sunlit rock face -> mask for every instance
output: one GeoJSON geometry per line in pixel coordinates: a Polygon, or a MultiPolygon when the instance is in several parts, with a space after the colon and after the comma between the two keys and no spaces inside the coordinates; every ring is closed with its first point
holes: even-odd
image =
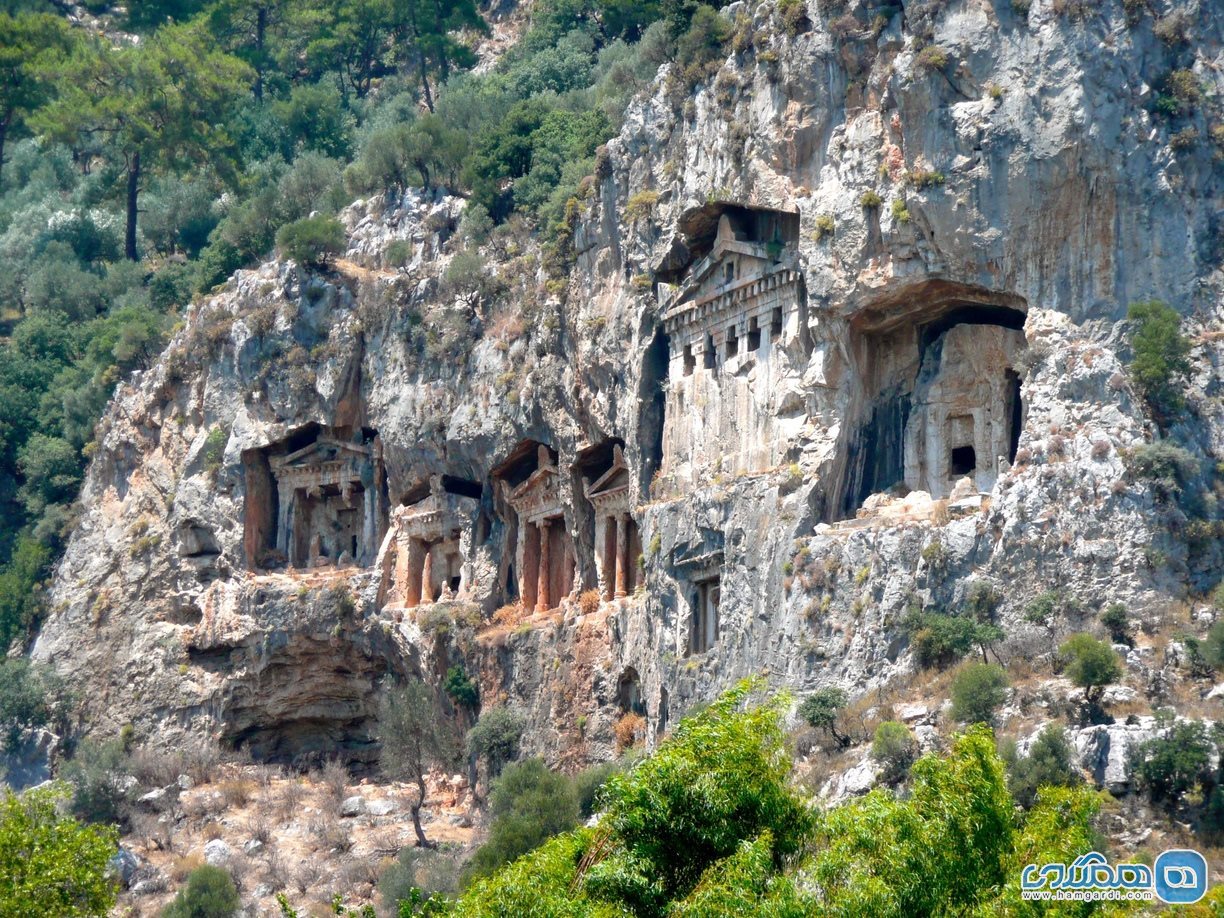
{"type": "MultiPolygon", "coordinates": [[[[340,752],[355,761],[372,760],[381,680],[419,676],[439,687],[456,665],[478,680],[482,707],[509,703],[526,716],[525,751],[568,766],[613,755],[622,718],[651,745],[687,710],[749,673],[801,692],[832,683],[858,694],[913,669],[902,620],[913,607],[958,609],[975,582],[994,585],[1012,654],[1048,653],[1049,636],[1021,617],[1025,604],[1055,583],[1090,607],[1120,600],[1139,616],[1212,583],[1220,546],[1188,547],[1145,483],[1127,472],[1123,452],[1150,440],[1154,430],[1127,378],[1123,319],[1129,302],[1158,296],[1183,313],[1194,365],[1183,439],[1208,468],[1223,457],[1221,298],[1217,228],[1222,176],[1208,141],[1176,152],[1148,102],[1154,74],[1189,65],[1218,97],[1222,22],[1203,16],[1191,48],[1173,51],[1109,3],[1080,21],[1039,2],[1023,17],[1008,5],[957,0],[896,14],[882,27],[836,36],[817,3],[794,31],[774,21],[771,4],[728,8],[754,38],[695,88],[666,65],[630,108],[579,202],[568,274],[547,279],[532,240],[491,240],[482,254],[507,291],[493,300],[442,284],[465,201],[439,192],[377,196],[346,209],[349,251],[326,273],[268,261],[195,305],[160,361],[120,386],[100,425],[77,525],[50,592],[52,611],[34,653],[80,683],[90,728],[170,742],[190,730],[283,762],[340,752]],[[382,255],[394,240],[413,242],[412,264],[390,267],[382,255]],[[932,70],[918,56],[934,43],[951,63],[932,70]]],[[[439,690],[439,717],[470,718],[439,690]]],[[[844,11],[870,22],[865,5],[851,1],[844,11]]]]}

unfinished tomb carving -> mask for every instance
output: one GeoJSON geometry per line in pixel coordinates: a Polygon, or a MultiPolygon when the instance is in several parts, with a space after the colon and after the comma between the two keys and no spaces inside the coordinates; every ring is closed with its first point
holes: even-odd
{"type": "Polygon", "coordinates": [[[495,471],[503,498],[514,514],[514,569],[517,573],[516,595],[525,608],[541,612],[556,608],[562,599],[573,591],[575,583],[575,556],[561,501],[556,461],[549,448],[542,444],[535,444],[534,466],[530,463],[531,451],[522,447],[495,471]],[[520,476],[530,468],[525,478],[520,476]]]}
{"type": "Polygon", "coordinates": [[[1020,377],[1016,364],[1025,347],[1022,310],[991,304],[958,303],[954,301],[922,306],[919,311],[883,328],[871,328],[854,336],[853,349],[861,372],[858,383],[867,400],[860,399],[859,429],[848,445],[840,492],[835,498],[836,516],[851,516],[869,495],[888,491],[900,494],[923,491],[936,500],[948,497],[960,479],[968,477],[975,492],[990,491],[1004,465],[1014,460],[1023,423],[1020,377]]]}
{"type": "Polygon", "coordinates": [[[350,563],[367,566],[373,563],[388,521],[381,445],[375,431],[367,429],[324,428],[311,424],[280,443],[244,455],[247,485],[244,542],[249,563],[261,567],[284,563],[301,568],[350,563]]]}
{"type": "Polygon", "coordinates": [[[764,470],[782,462],[788,437],[776,428],[782,415],[798,413],[779,401],[786,367],[782,349],[783,343],[804,335],[803,290],[795,248],[799,226],[796,214],[722,204],[689,216],[691,256],[705,255],[683,267],[659,272],[660,280],[675,279],[678,285],[660,284],[661,311],[670,349],[663,446],[667,474],[678,480],[698,480],[713,469],[731,472],[764,470]]]}

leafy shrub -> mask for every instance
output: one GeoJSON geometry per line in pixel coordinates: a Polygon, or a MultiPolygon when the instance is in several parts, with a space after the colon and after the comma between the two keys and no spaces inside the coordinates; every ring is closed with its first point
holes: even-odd
{"type": "Polygon", "coordinates": [[[0,731],[4,731],[0,743],[0,748],[5,752],[13,752],[24,729],[48,726],[58,716],[63,717],[66,699],[64,686],[54,671],[46,667],[32,665],[22,658],[0,659],[0,731]]]}
{"type": "Polygon", "coordinates": [[[343,226],[336,218],[321,215],[296,220],[281,227],[276,234],[276,243],[285,257],[305,266],[317,267],[325,265],[336,255],[342,252],[345,246],[345,235],[343,226]]]}
{"type": "Polygon", "coordinates": [[[685,78],[690,85],[701,81],[718,68],[718,62],[723,53],[723,47],[733,33],[733,25],[711,6],[702,4],[696,7],[691,18],[689,28],[676,42],[676,59],[683,71],[685,78]]]}
{"type": "Polygon", "coordinates": [[[575,794],[578,801],[580,816],[584,820],[590,818],[600,804],[602,790],[611,777],[626,770],[626,758],[594,765],[584,769],[574,776],[573,782],[575,794]]]}
{"type": "Polygon", "coordinates": [[[205,471],[211,478],[215,478],[221,467],[223,460],[225,448],[228,442],[229,436],[228,432],[222,427],[214,427],[209,431],[201,454],[205,471]]]}
{"type": "Polygon", "coordinates": [[[644,190],[631,195],[626,203],[624,210],[625,220],[631,224],[650,217],[653,213],[660,197],[658,191],[644,190]]]}
{"type": "Polygon", "coordinates": [[[574,828],[578,824],[579,806],[573,786],[565,776],[552,773],[540,759],[528,759],[508,766],[493,784],[490,797],[492,819],[488,839],[473,855],[468,868],[468,877],[486,876],[507,863],[536,848],[551,837],[574,828]]]}
{"type": "Polygon", "coordinates": [[[445,690],[455,703],[470,710],[475,709],[479,701],[479,694],[477,685],[466,673],[461,666],[456,665],[449,668],[444,685],[445,690]]]}
{"type": "Polygon", "coordinates": [[[126,821],[132,796],[131,784],[126,773],[126,752],[120,739],[102,742],[85,739],[78,747],[73,758],[63,764],[62,773],[73,787],[72,810],[80,818],[90,823],[121,824],[126,821]]]}
{"type": "Polygon", "coordinates": [[[814,224],[815,228],[814,233],[816,240],[820,241],[833,235],[835,231],[835,225],[834,218],[828,214],[820,214],[815,219],[814,224]]]}
{"type": "Polygon", "coordinates": [[[1210,764],[1212,745],[1205,725],[1199,721],[1183,721],[1174,724],[1162,735],[1140,744],[1132,750],[1131,761],[1132,772],[1139,786],[1147,791],[1153,800],[1174,803],[1197,784],[1210,782],[1210,764]]]}
{"type": "Polygon", "coordinates": [[[1202,654],[1206,664],[1218,670],[1224,667],[1224,619],[1216,621],[1209,630],[1202,644],[1202,654]]]}
{"type": "Polygon", "coordinates": [[[903,199],[896,199],[892,202],[891,209],[893,219],[900,223],[908,223],[911,217],[910,213],[903,199]]]}
{"type": "Polygon", "coordinates": [[[885,721],[878,725],[875,732],[870,755],[884,767],[884,777],[886,781],[893,782],[903,779],[917,756],[917,743],[912,733],[904,724],[894,721],[885,721]]]}
{"type": "Polygon", "coordinates": [[[231,918],[237,914],[241,903],[236,887],[228,872],[218,866],[202,865],[189,874],[186,885],[162,913],[163,918],[231,918]]]}
{"type": "Polygon", "coordinates": [[[59,805],[69,793],[62,784],[28,791],[19,796],[6,789],[0,803],[0,914],[16,916],[61,916],[65,918],[88,918],[106,916],[115,900],[115,886],[107,875],[108,862],[116,851],[117,833],[110,827],[84,826],[59,811],[59,805]]]}
{"type": "Polygon", "coordinates": [[[525,725],[521,716],[507,707],[498,705],[482,713],[476,725],[469,730],[467,736],[467,749],[470,756],[484,759],[490,776],[496,777],[505,765],[518,757],[519,745],[525,725]]]}
{"type": "Polygon", "coordinates": [[[818,690],[808,697],[799,705],[798,713],[810,726],[828,733],[842,746],[849,746],[850,739],[838,729],[839,718],[846,706],[848,698],[842,689],[834,687],[827,687],[818,690]]]}
{"type": "Polygon", "coordinates": [[[1188,359],[1189,342],[1180,332],[1181,318],[1176,311],[1160,300],[1133,303],[1128,310],[1128,319],[1131,323],[1129,337],[1133,353],[1130,370],[1135,382],[1149,405],[1159,418],[1166,419],[1178,413],[1184,404],[1183,389],[1190,367],[1188,359]]]}
{"type": "Polygon", "coordinates": [[[1131,472],[1136,477],[1151,482],[1158,498],[1162,500],[1177,500],[1198,476],[1199,462],[1192,453],[1167,441],[1162,440],[1149,444],[1143,444],[1131,451],[1128,464],[1131,472]]]}
{"type": "Polygon", "coordinates": [[[1073,763],[1074,750],[1067,738],[1065,731],[1058,725],[1052,723],[1046,725],[1034,740],[1027,756],[1014,759],[1009,768],[1009,790],[1018,802],[1028,810],[1037,802],[1039,788],[1051,786],[1075,787],[1083,783],[1082,775],[1073,763]]]}
{"type": "Polygon", "coordinates": [[[996,710],[1007,697],[1008,680],[1005,672],[998,664],[968,663],[956,673],[951,685],[952,713],[955,718],[966,723],[991,723],[996,710]]]}
{"type": "Polygon", "coordinates": [[[878,208],[882,203],[882,199],[879,194],[872,190],[867,190],[861,195],[859,201],[860,205],[864,208],[878,208]]]}
{"type": "Polygon", "coordinates": [[[984,660],[988,648],[1003,638],[1004,634],[999,627],[988,621],[977,621],[966,615],[953,615],[931,610],[912,610],[901,623],[907,633],[917,662],[923,667],[944,667],[959,659],[976,647],[981,651],[984,660]]]}
{"type": "Polygon", "coordinates": [[[1059,655],[1065,662],[1065,672],[1075,685],[1085,688],[1089,698],[1098,698],[1105,687],[1121,678],[1123,672],[1120,661],[1110,645],[1083,632],[1071,636],[1059,647],[1059,655]]]}
{"type": "Polygon", "coordinates": [[[1120,603],[1113,603],[1100,615],[1100,622],[1107,630],[1112,641],[1128,645],[1132,644],[1132,638],[1129,632],[1130,625],[1128,612],[1126,606],[1120,603]]]}
{"type": "Polygon", "coordinates": [[[928,45],[919,52],[915,59],[916,66],[921,70],[931,72],[942,70],[948,65],[949,59],[948,52],[936,45],[928,45]]]}

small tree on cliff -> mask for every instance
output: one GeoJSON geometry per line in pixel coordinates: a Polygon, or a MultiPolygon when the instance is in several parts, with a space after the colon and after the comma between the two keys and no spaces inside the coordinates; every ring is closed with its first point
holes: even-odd
{"type": "Polygon", "coordinates": [[[379,713],[379,735],[382,743],[381,764],[383,770],[389,777],[415,783],[419,792],[416,801],[411,806],[411,815],[418,846],[428,848],[437,847],[425,837],[419,814],[427,799],[426,774],[432,766],[449,762],[454,758],[453,739],[446,730],[431,690],[421,681],[415,680],[400,686],[394,686],[383,696],[379,713]]]}

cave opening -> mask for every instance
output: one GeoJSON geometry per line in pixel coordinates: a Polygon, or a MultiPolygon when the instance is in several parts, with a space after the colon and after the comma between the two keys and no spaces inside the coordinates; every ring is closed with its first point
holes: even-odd
{"type": "MultiPolygon", "coordinates": [[[[640,493],[648,494],[650,483],[662,465],[664,454],[664,433],[666,421],[667,381],[670,362],[670,338],[658,327],[644,356],[638,394],[639,402],[639,446],[640,466],[638,472],[640,493]]],[[[696,365],[691,346],[686,346],[684,354],[685,365],[690,373],[696,365]]]]}
{"type": "Polygon", "coordinates": [[[851,362],[859,369],[863,395],[859,401],[857,426],[851,422],[841,473],[828,509],[831,519],[852,518],[870,495],[927,491],[935,501],[947,497],[957,481],[968,475],[979,492],[991,489],[1003,461],[1013,461],[1024,424],[1020,374],[1015,367],[1026,345],[1022,331],[1026,312],[1001,295],[996,301],[973,302],[932,297],[905,308],[905,300],[889,301],[890,309],[865,310],[851,329],[851,362]]]}

